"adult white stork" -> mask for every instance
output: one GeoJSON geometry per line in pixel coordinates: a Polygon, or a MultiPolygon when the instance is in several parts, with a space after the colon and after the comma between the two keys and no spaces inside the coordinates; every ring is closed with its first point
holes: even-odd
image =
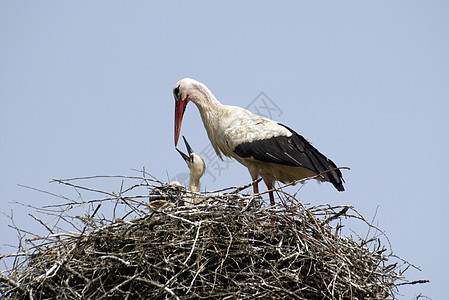
{"type": "Polygon", "coordinates": [[[204,161],[200,156],[195,153],[188,143],[183,135],[184,142],[188,151],[188,155],[183,152],[177,148],[176,149],[180,154],[188,165],[190,172],[189,187],[189,191],[194,192],[200,192],[200,180],[204,173],[206,168],[204,161]]]}
{"type": "MultiPolygon", "coordinates": [[[[222,159],[222,155],[234,158],[248,168],[252,181],[261,176],[269,190],[273,189],[276,180],[286,183],[312,176],[319,175],[318,180],[331,182],[338,191],[344,191],[342,174],[333,162],[321,153],[304,138],[288,127],[239,107],[221,104],[204,84],[189,78],[185,78],[176,83],[173,91],[175,99],[175,147],[178,142],[184,112],[189,101],[195,103],[198,108],[205,128],[211,143],[217,155],[222,159]]],[[[271,206],[275,204],[272,190],[269,194],[271,206]]],[[[253,186],[254,193],[260,193],[256,182],[253,186]]]]}

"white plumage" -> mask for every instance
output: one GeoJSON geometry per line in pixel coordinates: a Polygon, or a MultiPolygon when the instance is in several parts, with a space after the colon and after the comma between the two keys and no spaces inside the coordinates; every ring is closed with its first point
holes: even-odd
{"type": "MultiPolygon", "coordinates": [[[[268,188],[272,189],[276,180],[286,183],[303,178],[320,174],[319,180],[329,181],[340,191],[344,191],[342,175],[333,162],[322,154],[302,137],[291,129],[274,121],[255,114],[243,108],[221,104],[204,84],[192,79],[187,78],[178,82],[174,87],[175,107],[175,145],[177,145],[183,116],[187,104],[190,100],[198,107],[203,123],[211,143],[215,151],[220,158],[224,155],[235,159],[247,167],[253,180],[261,176],[268,188]]],[[[271,205],[274,205],[274,195],[270,192],[271,205]]],[[[253,192],[258,193],[258,187],[255,183],[253,192]]]]}

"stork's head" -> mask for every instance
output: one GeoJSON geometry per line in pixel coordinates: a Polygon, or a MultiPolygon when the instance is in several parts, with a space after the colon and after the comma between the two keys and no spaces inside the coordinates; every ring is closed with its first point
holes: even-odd
{"type": "Polygon", "coordinates": [[[175,147],[177,145],[179,138],[182,121],[186,106],[189,101],[192,101],[197,104],[213,96],[206,86],[200,82],[190,78],[186,78],[177,82],[173,90],[175,101],[175,147]]]}
{"type": "Polygon", "coordinates": [[[189,156],[181,151],[177,148],[176,149],[184,159],[186,162],[190,170],[191,178],[191,179],[195,179],[199,180],[203,175],[205,171],[206,166],[204,161],[200,156],[195,153],[188,143],[184,136],[183,137],[189,156]]]}

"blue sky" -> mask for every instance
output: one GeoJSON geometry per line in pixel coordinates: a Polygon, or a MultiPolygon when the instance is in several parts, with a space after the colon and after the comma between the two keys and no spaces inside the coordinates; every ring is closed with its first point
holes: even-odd
{"type": "MultiPolygon", "coordinates": [[[[261,102],[251,104],[262,92],[277,108],[274,119],[295,129],[339,165],[352,167],[350,171],[344,171],[347,192],[337,193],[330,184],[307,183],[298,193],[302,201],[313,204],[350,204],[369,219],[375,215],[376,224],[387,232],[396,254],[421,267],[422,272],[410,270],[406,274],[411,279],[430,279],[431,284],[404,288],[400,291],[407,300],[421,293],[438,300],[447,295],[449,206],[446,193],[449,143],[449,2],[445,1],[296,1],[218,2],[144,1],[0,1],[0,191],[1,211],[9,215],[13,209],[16,223],[33,229],[37,225],[15,201],[40,206],[56,199],[21,187],[17,183],[64,194],[68,189],[48,182],[52,179],[104,174],[137,175],[131,170],[143,168],[163,181],[186,173],[186,166],[173,146],[174,101],[171,89],[179,79],[190,77],[205,83],[222,103],[258,109],[261,102]]],[[[250,178],[246,169],[235,162],[228,164],[219,172],[211,167],[214,176],[204,176],[202,186],[208,190],[247,183],[250,178]]],[[[197,152],[207,150],[209,142],[196,107],[192,103],[187,107],[182,132],[197,152]]],[[[1,254],[13,250],[4,244],[17,244],[16,232],[7,227],[9,219],[0,214],[1,254]]],[[[120,186],[111,183],[110,190],[118,190],[120,186]]]]}

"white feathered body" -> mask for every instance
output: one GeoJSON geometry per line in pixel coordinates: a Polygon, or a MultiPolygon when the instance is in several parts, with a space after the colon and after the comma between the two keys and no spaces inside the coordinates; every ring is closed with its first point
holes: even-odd
{"type": "Polygon", "coordinates": [[[316,175],[314,172],[301,167],[295,167],[266,162],[259,161],[251,157],[247,158],[240,157],[234,151],[237,146],[243,143],[250,143],[259,140],[266,140],[274,137],[283,136],[289,137],[293,134],[287,129],[274,121],[255,114],[241,107],[226,105],[220,103],[216,103],[212,112],[210,109],[204,109],[202,105],[197,105],[201,115],[202,120],[212,145],[217,155],[222,159],[222,154],[235,159],[242,164],[247,167],[253,179],[256,179],[259,175],[266,181],[272,182],[278,180],[284,183],[316,175]]]}
{"type": "Polygon", "coordinates": [[[340,170],[328,171],[336,168],[334,163],[323,155],[302,137],[289,128],[274,121],[258,115],[240,107],[221,104],[204,84],[191,79],[184,79],[178,82],[174,91],[176,99],[187,99],[195,103],[198,108],[205,128],[211,143],[215,151],[220,158],[224,155],[235,159],[247,167],[253,180],[261,176],[269,188],[273,186],[276,180],[286,183],[316,175],[324,172],[324,174],[316,179],[330,181],[339,190],[344,190],[340,170]]]}

